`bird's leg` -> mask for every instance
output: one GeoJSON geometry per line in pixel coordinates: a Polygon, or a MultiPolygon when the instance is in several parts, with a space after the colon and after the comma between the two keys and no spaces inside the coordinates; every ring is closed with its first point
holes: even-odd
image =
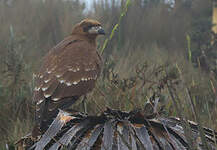
{"type": "Polygon", "coordinates": [[[86,99],[87,99],[86,95],[85,95],[82,100],[83,109],[84,113],[88,113],[87,112],[86,99]]]}

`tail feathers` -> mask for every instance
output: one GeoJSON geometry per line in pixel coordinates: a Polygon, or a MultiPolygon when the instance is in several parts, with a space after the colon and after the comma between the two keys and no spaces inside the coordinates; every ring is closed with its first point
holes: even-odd
{"type": "Polygon", "coordinates": [[[40,126],[36,125],[33,127],[33,129],[31,134],[33,139],[36,140],[40,139],[40,137],[42,134],[40,128],[40,126]]]}
{"type": "Polygon", "coordinates": [[[64,98],[57,101],[53,101],[49,98],[44,100],[44,102],[39,105],[36,105],[36,114],[35,118],[36,120],[36,124],[33,130],[33,132],[36,136],[38,134],[43,134],[49,127],[50,125],[53,121],[57,115],[60,109],[64,110],[70,107],[74,102],[80,98],[78,96],[74,96],[72,97],[64,98]]]}

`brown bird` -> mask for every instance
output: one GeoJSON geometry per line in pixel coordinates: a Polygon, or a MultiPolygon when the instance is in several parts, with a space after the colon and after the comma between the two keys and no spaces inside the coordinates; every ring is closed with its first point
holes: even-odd
{"type": "Polygon", "coordinates": [[[97,51],[96,39],[98,35],[105,34],[104,30],[102,29],[101,25],[98,21],[90,19],[85,19],[79,23],[74,26],[71,35],[67,37],[48,52],[48,54],[43,58],[43,62],[41,68],[39,72],[36,76],[35,82],[36,86],[35,85],[33,100],[36,106],[36,126],[33,131],[33,133],[36,129],[43,132],[48,128],[49,124],[56,116],[58,112],[58,109],[65,109],[72,105],[76,100],[83,95],[85,95],[93,89],[96,81],[99,76],[101,71],[102,61],[100,56],[97,51]]]}

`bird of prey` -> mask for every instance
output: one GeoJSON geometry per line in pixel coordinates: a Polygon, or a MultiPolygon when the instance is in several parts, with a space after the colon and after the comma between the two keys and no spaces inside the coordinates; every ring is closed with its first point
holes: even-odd
{"type": "Polygon", "coordinates": [[[105,33],[101,25],[98,21],[90,19],[85,19],[73,27],[71,34],[58,44],[50,50],[47,54],[43,59],[43,62],[39,72],[35,77],[35,85],[33,97],[33,102],[35,103],[36,109],[35,117],[36,121],[36,125],[32,132],[36,131],[44,132],[48,127],[48,122],[51,122],[56,116],[58,112],[58,109],[65,109],[72,105],[76,100],[83,95],[85,95],[93,89],[96,81],[99,76],[101,71],[102,61],[100,56],[97,51],[96,39],[98,35],[104,35],[105,33]]]}

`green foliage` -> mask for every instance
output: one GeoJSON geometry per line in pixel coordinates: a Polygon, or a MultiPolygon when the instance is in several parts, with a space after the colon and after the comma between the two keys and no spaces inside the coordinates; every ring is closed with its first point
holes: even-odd
{"type": "Polygon", "coordinates": [[[188,57],[190,62],[192,62],[192,58],[191,45],[191,39],[189,35],[186,35],[187,44],[188,52],[188,57]]]}
{"type": "Polygon", "coordinates": [[[4,136],[0,136],[1,141],[9,140],[7,138],[14,138],[13,140],[11,139],[8,141],[13,141],[16,139],[15,135],[20,136],[19,134],[24,132],[18,132],[14,131],[16,130],[21,131],[22,128],[18,129],[12,125],[14,124],[18,125],[18,120],[20,125],[22,120],[33,118],[32,117],[32,108],[30,98],[31,100],[31,81],[26,78],[29,74],[29,68],[25,63],[23,59],[22,52],[21,54],[22,47],[16,38],[13,26],[11,24],[10,29],[10,40],[7,47],[6,56],[1,56],[1,73],[0,81],[1,85],[0,90],[1,88],[0,101],[1,101],[0,106],[1,111],[0,112],[0,119],[1,125],[0,132],[4,135],[11,134],[11,137],[4,136]],[[15,130],[11,130],[12,128],[15,130]]]}
{"type": "Polygon", "coordinates": [[[109,38],[106,39],[103,44],[101,51],[101,56],[103,53],[103,52],[107,45],[110,39],[111,41],[114,35],[115,31],[117,31],[119,26],[120,26],[122,19],[126,14],[129,6],[130,6],[131,0],[127,0],[124,8],[120,15],[118,23],[116,24],[112,30],[110,35],[109,38]]]}

